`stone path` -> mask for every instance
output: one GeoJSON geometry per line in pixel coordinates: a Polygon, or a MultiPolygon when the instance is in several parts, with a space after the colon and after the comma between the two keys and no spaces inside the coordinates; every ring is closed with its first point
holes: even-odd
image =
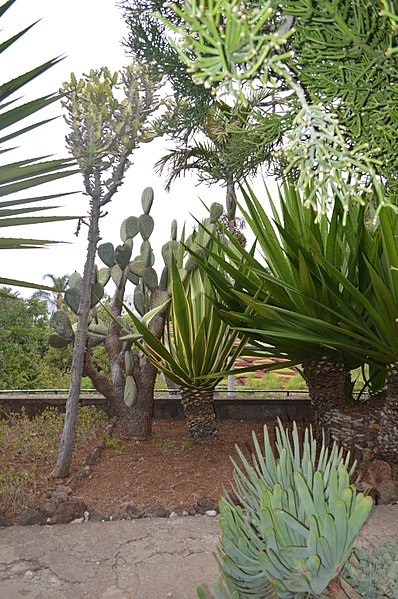
{"type": "MultiPolygon", "coordinates": [[[[204,516],[165,518],[96,523],[60,525],[51,526],[9,527],[0,529],[0,599],[197,599],[196,587],[205,583],[210,587],[219,574],[213,554],[219,535],[218,519],[204,516]]],[[[361,533],[358,544],[367,547],[379,545],[391,539],[398,540],[398,505],[390,506],[377,506],[361,533]]]]}

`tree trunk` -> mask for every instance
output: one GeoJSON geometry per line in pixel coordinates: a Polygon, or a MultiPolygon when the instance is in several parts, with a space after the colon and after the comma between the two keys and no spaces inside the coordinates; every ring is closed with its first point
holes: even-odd
{"type": "Polygon", "coordinates": [[[146,439],[152,435],[152,427],[154,400],[154,388],[156,379],[157,371],[147,358],[142,358],[137,354],[134,358],[139,364],[134,370],[134,377],[137,389],[137,395],[136,400],[131,407],[126,406],[122,396],[123,404],[117,402],[116,410],[122,426],[122,433],[126,438],[141,439],[146,439]]]}
{"type": "Polygon", "coordinates": [[[101,192],[99,177],[97,177],[97,193],[91,197],[87,255],[84,268],[82,294],[78,312],[77,328],[75,338],[70,375],[70,386],[66,406],[66,411],[63,431],[60,444],[60,449],[55,471],[55,477],[66,477],[69,473],[73,450],[81,384],[87,339],[88,322],[91,305],[92,286],[94,281],[96,249],[100,238],[99,231],[100,206],[101,192]]]}
{"type": "Polygon", "coordinates": [[[327,430],[332,418],[331,410],[336,409],[341,409],[347,405],[352,398],[352,386],[350,373],[339,363],[330,361],[328,357],[324,357],[319,360],[305,363],[303,366],[304,377],[308,385],[315,421],[318,428],[327,430]]]}
{"type": "Polygon", "coordinates": [[[188,432],[193,442],[197,444],[206,444],[211,443],[217,440],[217,435],[216,420],[213,399],[213,391],[201,389],[197,389],[181,388],[182,403],[187,423],[188,432]]]}
{"type": "Polygon", "coordinates": [[[398,362],[390,364],[387,375],[387,395],[385,405],[381,413],[380,422],[380,430],[378,438],[378,446],[379,453],[383,459],[387,460],[394,463],[398,462],[398,362]]]}

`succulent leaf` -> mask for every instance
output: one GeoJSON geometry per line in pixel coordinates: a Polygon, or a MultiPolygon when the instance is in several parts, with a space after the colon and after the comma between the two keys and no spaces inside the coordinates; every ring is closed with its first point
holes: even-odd
{"type": "Polygon", "coordinates": [[[148,214],[142,214],[139,218],[139,225],[140,233],[142,237],[144,240],[148,240],[152,233],[154,228],[154,219],[148,214]]]}
{"type": "Polygon", "coordinates": [[[103,286],[98,283],[94,283],[92,288],[91,299],[91,308],[92,308],[100,302],[103,297],[104,293],[104,289],[103,286]]]}
{"type": "Polygon", "coordinates": [[[141,256],[138,256],[134,258],[134,259],[129,265],[129,271],[141,277],[142,278],[145,267],[145,265],[141,256]]]}
{"type": "Polygon", "coordinates": [[[151,259],[152,249],[149,240],[144,240],[141,245],[140,250],[140,255],[143,261],[145,268],[150,267],[151,265],[151,259]]]}
{"type": "Polygon", "coordinates": [[[80,303],[81,295],[80,291],[76,288],[74,287],[70,287],[72,288],[69,288],[65,291],[64,300],[68,307],[76,314],[78,314],[78,311],[80,303]]]}
{"type": "Polygon", "coordinates": [[[53,313],[51,320],[51,325],[57,334],[64,338],[71,340],[73,337],[73,331],[71,323],[68,314],[63,310],[58,310],[53,313]]]}
{"type": "Polygon", "coordinates": [[[113,243],[108,242],[98,246],[97,252],[99,257],[105,265],[111,268],[115,265],[115,253],[113,243]]]}
{"type": "Polygon", "coordinates": [[[153,202],[154,196],[154,192],[152,188],[150,187],[146,187],[142,193],[141,199],[141,203],[144,214],[148,215],[151,209],[153,202]]]}
{"type": "Polygon", "coordinates": [[[137,286],[134,292],[134,304],[135,308],[140,315],[143,316],[145,312],[145,303],[143,291],[138,287],[137,286]]]}
{"type": "Polygon", "coordinates": [[[154,291],[158,286],[158,277],[156,271],[152,268],[145,268],[144,272],[143,273],[143,281],[146,286],[152,291],[154,291]]]}
{"type": "Polygon", "coordinates": [[[107,285],[111,276],[111,271],[109,267],[104,267],[100,269],[98,269],[97,278],[97,282],[104,287],[107,285]]]}
{"type": "Polygon", "coordinates": [[[80,291],[82,291],[81,290],[83,286],[83,280],[81,274],[76,271],[69,277],[68,282],[68,286],[71,288],[75,288],[80,291]]]}
{"type": "Polygon", "coordinates": [[[112,267],[111,271],[111,275],[112,279],[116,286],[118,286],[119,285],[123,274],[122,270],[118,264],[116,264],[112,267]]]}
{"type": "Polygon", "coordinates": [[[130,239],[133,239],[140,231],[138,218],[135,216],[130,216],[122,222],[120,233],[120,237],[123,242],[125,242],[130,239]]]}
{"type": "Polygon", "coordinates": [[[128,265],[131,257],[132,252],[132,248],[128,245],[125,244],[121,246],[117,246],[115,250],[115,259],[117,263],[123,271],[128,265]]]}
{"type": "Polygon", "coordinates": [[[71,344],[72,340],[72,339],[61,336],[56,333],[51,333],[48,338],[48,342],[50,346],[56,349],[64,349],[69,345],[71,344]]]}
{"type": "Polygon", "coordinates": [[[127,406],[131,407],[136,402],[137,396],[137,389],[133,376],[129,375],[127,377],[126,375],[124,394],[124,401],[127,406]]]}

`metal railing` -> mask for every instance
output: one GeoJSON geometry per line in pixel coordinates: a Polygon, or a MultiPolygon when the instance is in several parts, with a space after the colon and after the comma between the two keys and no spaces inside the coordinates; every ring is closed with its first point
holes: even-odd
{"type": "MultiPolygon", "coordinates": [[[[215,397],[226,397],[230,398],[235,397],[261,395],[262,397],[267,396],[282,396],[286,398],[295,397],[309,397],[309,390],[301,389],[251,389],[239,388],[229,391],[227,387],[220,386],[215,388],[215,397]]],[[[6,390],[0,389],[0,395],[53,395],[68,396],[68,389],[12,389],[6,390]]],[[[178,388],[174,389],[162,388],[156,388],[154,391],[156,396],[165,395],[173,397],[181,395],[178,388]]],[[[81,389],[80,395],[92,395],[103,397],[96,389],[81,389]]],[[[358,396],[360,392],[353,392],[353,396],[358,396]]],[[[367,397],[366,393],[361,397],[367,397]]]]}

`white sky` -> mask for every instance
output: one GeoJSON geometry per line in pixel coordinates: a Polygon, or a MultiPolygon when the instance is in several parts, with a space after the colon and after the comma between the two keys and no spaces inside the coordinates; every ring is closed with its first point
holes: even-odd
{"type": "MultiPolygon", "coordinates": [[[[1,19],[1,42],[35,21],[42,20],[1,56],[1,83],[18,75],[55,56],[66,55],[64,60],[45,74],[26,86],[24,100],[32,99],[58,90],[63,81],[67,81],[72,70],[78,76],[92,68],[107,66],[114,71],[130,62],[120,42],[126,34],[121,11],[112,0],[17,0],[1,19]]],[[[195,177],[187,176],[174,184],[169,194],[163,188],[163,180],[154,173],[153,166],[171,144],[163,140],[156,140],[137,150],[132,158],[134,164],[128,171],[125,183],[108,206],[108,216],[101,221],[102,242],[110,241],[116,245],[120,243],[119,231],[122,220],[131,214],[138,215],[141,209],[140,196],[144,187],[151,186],[155,189],[155,199],[151,213],[155,220],[155,228],[151,240],[157,255],[155,266],[159,273],[163,265],[158,249],[169,239],[171,221],[176,218],[181,229],[184,222],[191,223],[190,212],[198,218],[206,215],[199,198],[209,205],[214,201],[224,202],[225,191],[219,187],[196,186],[195,177]]],[[[70,243],[44,249],[2,251],[0,272],[3,277],[41,283],[44,273],[62,275],[77,270],[82,272],[86,253],[86,228],[82,227],[79,237],[75,237],[76,221],[6,229],[2,229],[2,236],[22,236],[49,239],[57,239],[70,243]]],[[[67,156],[64,140],[67,129],[62,117],[55,121],[19,139],[20,148],[3,156],[5,161],[50,154],[60,157],[67,156]]],[[[81,190],[83,186],[79,175],[29,191],[22,196],[46,195],[52,193],[81,190]]],[[[57,214],[86,214],[88,207],[87,198],[80,193],[56,202],[64,207],[57,214]]],[[[62,114],[61,106],[57,104],[35,115],[43,118],[62,114]]],[[[33,291],[19,289],[24,296],[29,296],[33,291]]]]}

